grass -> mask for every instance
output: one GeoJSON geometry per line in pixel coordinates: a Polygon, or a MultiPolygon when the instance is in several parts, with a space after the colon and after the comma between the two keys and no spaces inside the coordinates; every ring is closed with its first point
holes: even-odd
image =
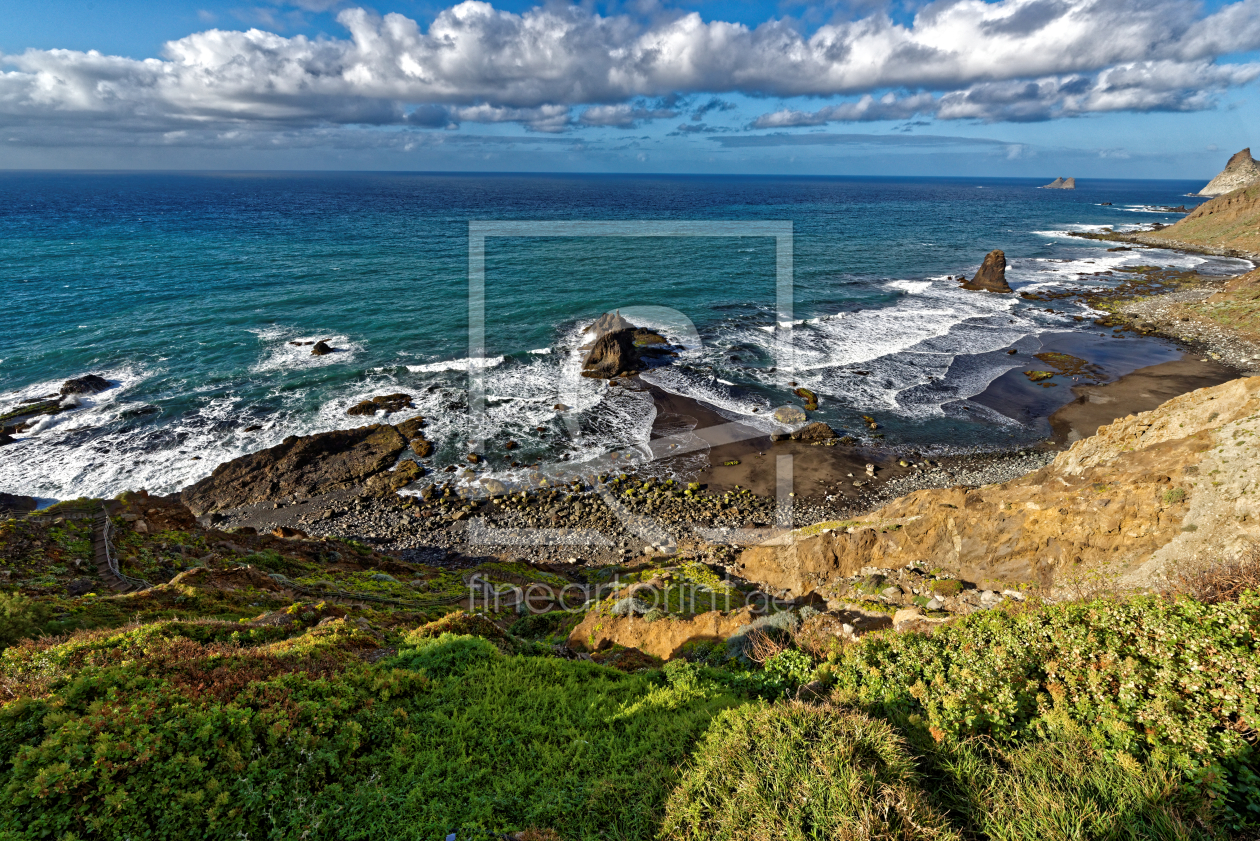
{"type": "Polygon", "coordinates": [[[717,712],[736,701],[721,691],[620,672],[580,661],[503,655],[487,640],[447,634],[372,666],[345,656],[347,639],[278,657],[262,650],[234,653],[202,646],[184,650],[182,679],[171,679],[172,662],[137,673],[134,663],[85,668],[58,689],[57,702],[25,699],[0,710],[0,732],[18,735],[0,741],[4,788],[0,803],[0,827],[15,837],[174,837],[443,838],[452,826],[502,829],[553,828],[564,838],[651,838],[677,774],[674,770],[717,712]],[[286,659],[315,673],[277,666],[286,659]]]}
{"type": "MultiPolygon", "coordinates": [[[[67,598],[55,591],[74,576],[85,533],[78,524],[7,523],[0,531],[0,559],[17,576],[0,595],[0,839],[445,838],[454,827],[510,833],[532,828],[535,839],[835,839],[1243,838],[1260,826],[1260,760],[1255,749],[1260,710],[1260,605],[1253,554],[1206,567],[1182,583],[1188,595],[1017,605],[971,614],[927,634],[882,632],[839,645],[809,636],[835,617],[805,608],[767,616],[729,640],[695,640],[684,647],[688,660],[664,664],[633,649],[610,647],[590,662],[554,656],[581,616],[450,613],[438,619],[409,608],[270,591],[265,571],[368,595],[453,591],[463,574],[409,565],[339,544],[233,536],[249,553],[223,554],[192,527],[126,538],[125,554],[138,568],[182,563],[190,546],[198,569],[177,582],[128,596],[67,598]]],[[[623,577],[622,582],[661,578],[668,608],[685,613],[684,599],[722,597],[731,587],[704,563],[671,560],[623,577]]],[[[490,577],[538,579],[528,567],[486,564],[490,577]]],[[[952,591],[960,581],[931,581],[934,592],[952,591]]]]}
{"type": "Polygon", "coordinates": [[[680,841],[802,841],[826,838],[955,839],[960,837],[924,796],[912,756],[889,724],[830,707],[788,703],[777,705],[752,705],[723,713],[709,733],[669,801],[660,837],[680,841]]]}

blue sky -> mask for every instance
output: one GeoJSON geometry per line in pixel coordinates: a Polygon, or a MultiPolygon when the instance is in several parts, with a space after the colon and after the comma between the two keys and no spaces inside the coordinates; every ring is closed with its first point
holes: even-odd
{"type": "Polygon", "coordinates": [[[0,168],[216,168],[961,175],[1208,178],[1237,150],[1250,145],[1260,118],[1256,97],[1260,65],[1260,0],[1201,4],[1179,0],[939,0],[927,3],[856,0],[847,3],[729,2],[530,3],[517,0],[359,4],[334,0],[193,3],[84,0],[0,1],[0,168]]]}

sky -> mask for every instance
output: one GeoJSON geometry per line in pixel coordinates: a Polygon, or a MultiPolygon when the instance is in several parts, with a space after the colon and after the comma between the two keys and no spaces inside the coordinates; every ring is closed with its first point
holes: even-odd
{"type": "Polygon", "coordinates": [[[1200,3],[1187,0],[853,0],[556,2],[387,0],[369,5],[348,0],[113,0],[0,0],[0,169],[283,169],[982,176],[1209,179],[1236,150],[1249,146],[1260,119],[1260,0],[1200,3]]]}

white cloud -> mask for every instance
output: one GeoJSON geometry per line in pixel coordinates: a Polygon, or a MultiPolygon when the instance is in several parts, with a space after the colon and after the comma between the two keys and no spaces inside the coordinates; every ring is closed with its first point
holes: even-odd
{"type": "MultiPolygon", "coordinates": [[[[8,128],[114,127],[120,131],[286,130],[348,124],[451,127],[463,122],[517,122],[537,131],[554,132],[581,125],[629,127],[678,113],[671,104],[646,105],[646,101],[677,94],[736,92],[754,96],[857,96],[858,100],[828,105],[814,112],[785,109],[758,117],[757,127],[782,127],[931,115],[941,119],[1026,120],[1114,110],[1192,110],[1213,106],[1221,91],[1256,78],[1256,65],[1217,65],[1218,56],[1260,48],[1260,0],[1238,0],[1205,16],[1193,0],[938,0],[921,8],[910,25],[899,24],[880,11],[801,34],[789,22],[773,20],[756,27],[658,11],[655,18],[595,15],[584,5],[547,4],[516,15],[479,0],[468,0],[440,12],[426,31],[406,16],[346,8],[336,18],[350,35],[340,39],[285,37],[271,32],[208,30],[166,44],[163,59],[139,60],[71,50],[35,50],[0,57],[0,113],[8,128]]],[[[302,0],[303,8],[331,8],[333,0],[302,0]]]]}

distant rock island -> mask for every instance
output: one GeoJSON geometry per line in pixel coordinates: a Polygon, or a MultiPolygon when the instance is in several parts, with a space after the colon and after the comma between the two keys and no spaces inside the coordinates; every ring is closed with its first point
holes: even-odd
{"type": "Polygon", "coordinates": [[[1252,157],[1249,146],[1238,152],[1229,159],[1223,171],[1210,181],[1197,195],[1201,196],[1219,196],[1247,186],[1260,179],[1260,164],[1252,157]]]}
{"type": "Polygon", "coordinates": [[[1052,182],[1042,187],[1044,189],[1074,189],[1076,188],[1074,176],[1066,179],[1059,177],[1052,182]]]}

